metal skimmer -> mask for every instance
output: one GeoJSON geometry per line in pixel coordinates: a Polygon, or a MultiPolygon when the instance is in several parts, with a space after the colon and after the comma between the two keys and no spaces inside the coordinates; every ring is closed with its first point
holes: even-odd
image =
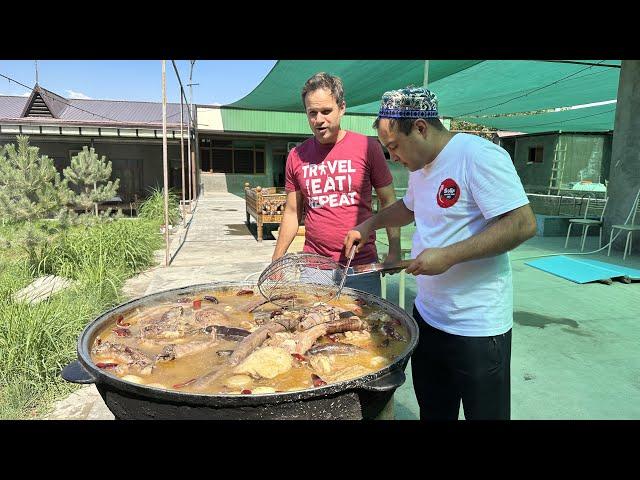
{"type": "Polygon", "coordinates": [[[260,275],[257,284],[262,295],[272,303],[283,306],[290,305],[293,298],[300,294],[311,294],[320,302],[327,302],[337,297],[344,283],[346,272],[344,266],[330,258],[315,254],[307,253],[290,253],[272,262],[260,275]]]}

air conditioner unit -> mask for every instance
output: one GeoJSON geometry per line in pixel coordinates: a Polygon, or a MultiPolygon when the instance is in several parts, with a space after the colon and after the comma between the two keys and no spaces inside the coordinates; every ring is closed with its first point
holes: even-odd
{"type": "Polygon", "coordinates": [[[303,142],[288,142],[287,145],[287,152],[289,152],[294,148],[302,143],[303,142]]]}

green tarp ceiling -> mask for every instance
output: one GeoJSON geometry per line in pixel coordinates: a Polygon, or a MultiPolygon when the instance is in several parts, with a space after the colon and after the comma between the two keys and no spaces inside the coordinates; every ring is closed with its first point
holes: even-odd
{"type": "MultiPolygon", "coordinates": [[[[616,100],[620,67],[620,60],[584,60],[573,63],[521,60],[429,60],[429,87],[439,95],[440,116],[460,119],[501,129],[528,132],[561,130],[572,131],[593,131],[612,130],[615,116],[615,104],[581,109],[535,115],[490,116],[534,111],[616,100]]],[[[380,98],[385,91],[410,85],[421,85],[424,73],[424,60],[352,60],[324,61],[279,61],[261,83],[250,93],[238,101],[223,108],[303,112],[299,91],[307,78],[316,72],[325,71],[340,76],[344,83],[348,114],[376,115],[380,98]]]]}

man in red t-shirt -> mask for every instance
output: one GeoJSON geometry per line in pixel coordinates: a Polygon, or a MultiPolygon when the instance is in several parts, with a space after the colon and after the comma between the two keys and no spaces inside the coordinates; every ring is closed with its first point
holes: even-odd
{"type": "MultiPolygon", "coordinates": [[[[391,175],[380,144],[376,139],[341,129],[340,122],[346,108],[342,80],[326,73],[318,73],[307,80],[302,91],[302,99],[313,136],[290,151],[286,166],[286,181],[287,201],[273,257],[273,261],[284,255],[295,236],[304,210],[305,216],[305,240],[304,251],[326,256],[346,265],[348,253],[344,251],[344,239],[348,231],[371,216],[372,187],[376,190],[381,210],[396,201],[391,175]]],[[[380,295],[380,273],[348,277],[345,286],[380,295]]],[[[355,256],[351,265],[356,265],[377,262],[377,253],[375,243],[375,232],[371,233],[366,243],[355,256]]],[[[387,228],[390,246],[387,261],[392,262],[400,259],[400,228],[387,228]]]]}

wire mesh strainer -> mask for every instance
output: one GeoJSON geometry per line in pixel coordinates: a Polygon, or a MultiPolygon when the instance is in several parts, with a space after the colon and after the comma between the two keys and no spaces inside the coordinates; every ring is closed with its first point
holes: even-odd
{"type": "Polygon", "coordinates": [[[258,280],[257,285],[262,295],[271,302],[283,306],[289,305],[292,299],[301,293],[311,295],[321,302],[328,302],[338,296],[345,280],[347,268],[334,260],[320,255],[308,253],[290,253],[274,261],[263,271],[258,280]]]}

